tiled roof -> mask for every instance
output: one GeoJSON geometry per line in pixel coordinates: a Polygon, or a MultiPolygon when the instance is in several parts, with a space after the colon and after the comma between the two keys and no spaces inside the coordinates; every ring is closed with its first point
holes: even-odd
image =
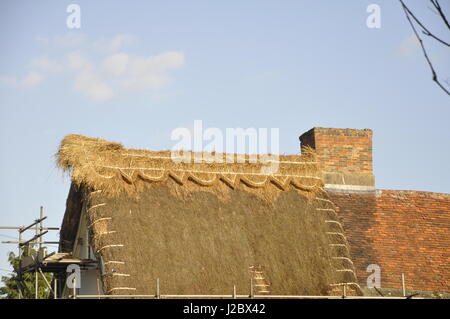
{"type": "Polygon", "coordinates": [[[446,292],[450,292],[450,194],[442,194],[426,192],[410,191],[383,190],[373,194],[330,192],[331,198],[339,208],[340,214],[350,245],[351,257],[355,264],[360,284],[366,285],[369,273],[365,272],[369,264],[378,264],[381,268],[381,288],[401,288],[401,272],[405,275],[407,289],[446,292]]]}

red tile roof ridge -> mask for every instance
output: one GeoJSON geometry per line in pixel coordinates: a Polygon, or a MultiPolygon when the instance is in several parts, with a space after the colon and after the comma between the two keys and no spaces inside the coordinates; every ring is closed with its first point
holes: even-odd
{"type": "Polygon", "coordinates": [[[393,190],[377,189],[377,197],[384,195],[396,196],[403,197],[414,196],[419,197],[423,197],[441,199],[446,199],[450,200],[450,194],[448,193],[442,193],[425,191],[409,190],[393,190]]]}

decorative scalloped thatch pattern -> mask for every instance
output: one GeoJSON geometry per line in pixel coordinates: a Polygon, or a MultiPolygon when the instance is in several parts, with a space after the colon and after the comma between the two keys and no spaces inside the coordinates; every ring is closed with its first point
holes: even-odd
{"type": "Polygon", "coordinates": [[[102,189],[106,194],[117,195],[123,191],[128,192],[135,192],[143,182],[152,183],[165,182],[169,177],[181,185],[186,185],[189,181],[201,186],[209,187],[221,182],[233,189],[241,185],[251,188],[263,188],[273,185],[283,191],[293,188],[304,191],[314,191],[320,189],[323,184],[321,175],[313,150],[307,150],[306,155],[284,155],[276,157],[269,155],[264,156],[271,160],[255,162],[254,157],[247,155],[200,153],[185,153],[193,158],[188,162],[179,162],[180,157],[171,156],[171,151],[163,151],[155,152],[151,151],[126,149],[121,144],[79,135],[68,135],[63,140],[57,155],[58,166],[67,171],[71,171],[73,182],[78,185],[84,184],[94,189],[102,189]],[[226,163],[226,158],[240,159],[241,162],[226,163]],[[212,158],[223,158],[223,162],[210,163],[212,158]],[[267,169],[276,166],[276,170],[267,169]]]}

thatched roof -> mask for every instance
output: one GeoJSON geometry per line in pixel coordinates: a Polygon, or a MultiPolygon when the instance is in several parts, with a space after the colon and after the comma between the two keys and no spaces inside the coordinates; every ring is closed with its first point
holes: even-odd
{"type": "Polygon", "coordinates": [[[251,163],[247,154],[245,163],[210,163],[206,161],[175,163],[169,151],[156,152],[126,149],[121,144],[70,134],[62,141],[57,160],[60,167],[71,172],[72,185],[61,233],[62,250],[70,250],[80,209],[84,206],[90,226],[92,244],[98,257],[103,260],[106,272],[115,271],[114,275],[103,277],[106,293],[122,293],[153,294],[156,279],[160,278],[162,294],[228,294],[235,284],[239,293],[249,293],[251,269],[261,269],[270,292],[276,294],[329,294],[336,283],[354,282],[351,261],[346,259],[346,241],[335,215],[334,206],[322,188],[323,184],[314,153],[310,150],[304,155],[279,156],[279,170],[275,173],[265,171],[262,163],[251,163]]]}
{"type": "Polygon", "coordinates": [[[311,150],[305,150],[306,155],[282,156],[276,161],[279,166],[277,173],[269,174],[264,172],[264,168],[270,168],[271,162],[265,163],[251,163],[248,155],[201,153],[192,153],[191,162],[176,162],[179,158],[172,157],[170,151],[161,151],[133,150],[124,148],[121,144],[78,135],[68,135],[63,140],[57,155],[58,166],[65,170],[72,170],[72,181],[78,185],[84,184],[94,188],[102,190],[104,194],[116,195],[122,192],[133,193],[137,191],[141,181],[148,182],[164,182],[170,177],[181,185],[185,184],[188,180],[202,186],[211,186],[219,182],[224,183],[233,188],[242,183],[252,188],[264,188],[270,183],[282,190],[292,188],[309,191],[319,189],[322,185],[321,177],[314,154],[311,150]],[[226,159],[231,155],[233,162],[209,163],[208,160],[216,156],[226,159]],[[239,157],[243,159],[243,163],[237,163],[239,157]],[[203,159],[198,160],[201,155],[203,159]]]}

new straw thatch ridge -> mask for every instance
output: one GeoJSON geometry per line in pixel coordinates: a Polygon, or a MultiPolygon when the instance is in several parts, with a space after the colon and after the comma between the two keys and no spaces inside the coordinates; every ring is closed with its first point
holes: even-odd
{"type": "Polygon", "coordinates": [[[162,294],[230,294],[235,284],[238,293],[250,293],[250,278],[257,280],[253,271],[257,269],[262,272],[266,286],[254,290],[267,289],[271,294],[292,295],[306,295],[331,294],[336,285],[355,282],[352,263],[348,258],[348,247],[333,205],[322,188],[323,183],[314,153],[310,151],[305,155],[279,156],[279,170],[275,173],[262,173],[262,163],[210,163],[206,162],[174,163],[168,151],[158,152],[125,149],[121,144],[71,134],[62,141],[58,156],[59,167],[72,172],[72,182],[61,232],[61,251],[71,251],[75,245],[76,229],[80,219],[85,218],[89,227],[91,244],[98,259],[102,261],[105,272],[114,275],[101,277],[106,294],[154,294],[156,278],[160,280],[162,294]]]}
{"type": "Polygon", "coordinates": [[[141,182],[161,182],[170,177],[180,184],[184,184],[188,180],[203,186],[210,186],[218,182],[222,182],[233,188],[242,183],[252,188],[264,188],[269,182],[282,190],[292,187],[301,190],[313,191],[319,189],[323,185],[320,172],[317,165],[314,152],[310,149],[305,150],[306,155],[281,155],[275,161],[279,168],[272,174],[264,172],[265,168],[270,168],[274,163],[273,157],[267,157],[273,161],[252,163],[249,155],[201,153],[190,153],[191,160],[187,162],[176,162],[180,157],[174,158],[170,151],[159,151],[133,150],[124,148],[121,144],[78,135],[68,135],[62,140],[57,156],[57,165],[64,170],[72,172],[72,181],[78,185],[84,184],[94,188],[102,190],[104,194],[117,195],[122,192],[133,193],[140,190],[141,182]],[[213,160],[217,158],[223,158],[222,163],[213,160]],[[225,159],[232,157],[231,164],[225,159]]]}

